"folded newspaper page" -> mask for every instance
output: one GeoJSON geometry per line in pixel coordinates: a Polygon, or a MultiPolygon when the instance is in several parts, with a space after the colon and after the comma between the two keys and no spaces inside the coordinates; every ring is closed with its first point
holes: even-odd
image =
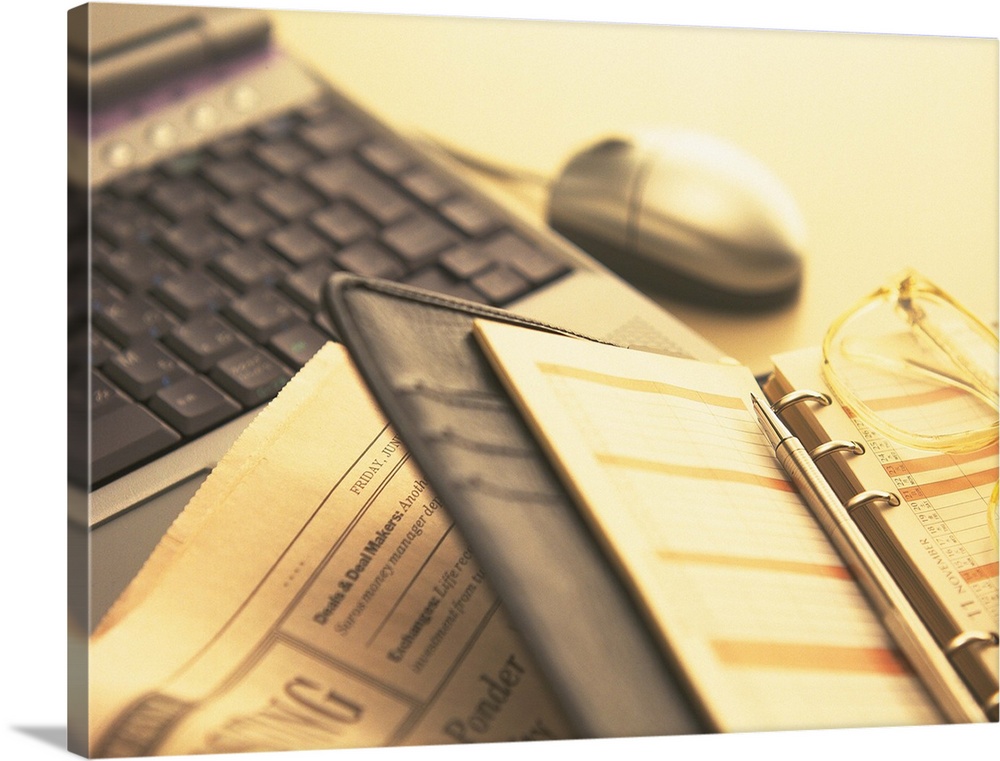
{"type": "Polygon", "coordinates": [[[90,641],[90,754],[96,757],[166,755],[566,738],[571,734],[567,722],[487,579],[446,512],[371,399],[342,347],[331,343],[321,350],[250,426],[208,478],[133,583],[109,613],[90,641]]]}

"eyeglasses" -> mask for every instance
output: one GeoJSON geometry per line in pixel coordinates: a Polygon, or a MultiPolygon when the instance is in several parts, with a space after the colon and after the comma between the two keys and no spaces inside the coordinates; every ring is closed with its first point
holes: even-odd
{"type": "MultiPolygon", "coordinates": [[[[952,453],[971,452],[998,444],[998,335],[933,283],[915,272],[907,271],[854,306],[832,324],[823,342],[823,376],[840,401],[877,432],[908,447],[952,453]]],[[[994,487],[988,510],[988,522],[995,546],[997,542],[996,519],[998,487],[994,487]]]]}

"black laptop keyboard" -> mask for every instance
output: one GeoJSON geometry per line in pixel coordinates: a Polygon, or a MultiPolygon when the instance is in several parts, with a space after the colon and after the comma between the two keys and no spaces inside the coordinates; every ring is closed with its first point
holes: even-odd
{"type": "Polygon", "coordinates": [[[270,400],[303,364],[334,335],[320,304],[321,287],[335,270],[389,279],[501,307],[569,272],[569,265],[509,226],[502,214],[461,188],[448,174],[422,161],[404,143],[330,101],[320,102],[117,180],[91,196],[91,267],[87,263],[86,200],[70,192],[70,283],[69,344],[70,478],[84,485],[87,481],[86,416],[90,410],[92,484],[107,482],[270,400]],[[90,278],[90,330],[88,339],[87,274],[90,278]]]}

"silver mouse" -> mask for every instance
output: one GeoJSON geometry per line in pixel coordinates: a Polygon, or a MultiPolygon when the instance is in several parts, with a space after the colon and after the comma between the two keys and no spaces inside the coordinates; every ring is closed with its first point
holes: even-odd
{"type": "Polygon", "coordinates": [[[779,180],[760,162],[729,143],[697,132],[660,131],[630,138],[606,138],[578,152],[565,165],[551,188],[548,213],[550,226],[639,287],[719,307],[766,308],[786,303],[796,296],[802,279],[804,226],[794,202],[779,180]]]}

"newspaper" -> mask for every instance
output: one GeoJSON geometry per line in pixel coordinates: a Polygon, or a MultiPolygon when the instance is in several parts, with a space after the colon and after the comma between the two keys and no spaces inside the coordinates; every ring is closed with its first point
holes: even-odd
{"type": "Polygon", "coordinates": [[[90,643],[90,754],[95,757],[161,755],[569,738],[568,723],[486,577],[446,512],[373,402],[341,346],[328,343],[256,418],[200,489],[140,573],[95,632],[90,643]]]}

